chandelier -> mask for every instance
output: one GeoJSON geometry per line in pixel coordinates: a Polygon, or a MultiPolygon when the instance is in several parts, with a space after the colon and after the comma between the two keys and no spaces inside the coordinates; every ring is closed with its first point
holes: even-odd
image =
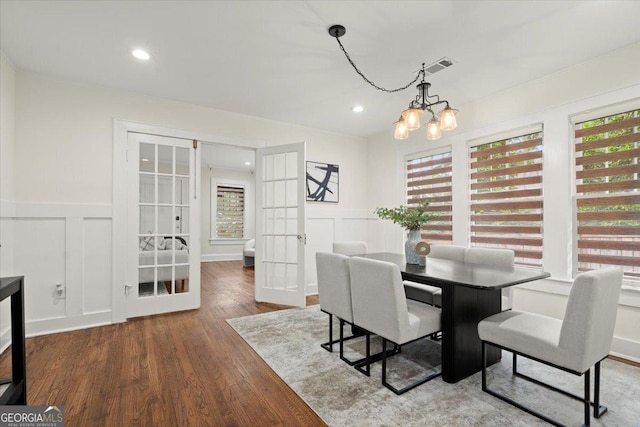
{"type": "Polygon", "coordinates": [[[342,51],[353,68],[367,83],[378,90],[390,93],[399,92],[408,88],[420,80],[416,87],[418,91],[417,97],[409,103],[408,108],[402,112],[398,120],[393,123],[395,138],[401,140],[408,138],[409,132],[420,128],[420,118],[424,111],[430,113],[431,117],[426,124],[426,135],[428,140],[435,140],[441,138],[441,131],[447,131],[457,128],[457,123],[455,115],[457,111],[451,108],[447,100],[441,100],[439,96],[429,94],[431,83],[425,81],[426,73],[424,62],[414,79],[404,86],[394,89],[387,89],[377,85],[369,79],[362,73],[351,59],[341,42],[339,38],[347,32],[343,25],[333,25],[328,30],[329,34],[336,39],[342,51]],[[433,107],[444,105],[443,109],[436,114],[433,107]]]}

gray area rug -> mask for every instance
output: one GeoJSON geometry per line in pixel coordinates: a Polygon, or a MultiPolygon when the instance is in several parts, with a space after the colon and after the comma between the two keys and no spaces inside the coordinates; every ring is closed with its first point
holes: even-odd
{"type": "MultiPolygon", "coordinates": [[[[331,354],[319,346],[328,339],[328,315],[320,311],[318,305],[302,309],[293,309],[228,320],[229,324],[302,399],[330,426],[543,426],[548,424],[482,391],[480,372],[455,384],[444,383],[440,377],[399,396],[382,386],[380,362],[372,366],[371,377],[366,377],[340,360],[337,345],[331,354]]],[[[609,426],[640,427],[640,368],[607,359],[602,364],[601,403],[610,409],[599,421],[592,417],[592,426],[609,426]]],[[[504,351],[502,361],[489,369],[488,385],[567,425],[582,425],[583,404],[518,378],[511,378],[511,354],[504,351]]],[[[390,383],[401,387],[415,376],[422,376],[429,370],[440,369],[440,343],[427,339],[403,346],[401,354],[389,359],[390,383]]],[[[519,357],[518,368],[523,373],[581,395],[584,382],[582,378],[519,357]]],[[[364,338],[348,341],[346,356],[352,360],[364,353],[364,338]]],[[[374,341],[372,351],[379,349],[379,341],[374,341]]],[[[335,326],[335,339],[339,329],[335,326]]]]}

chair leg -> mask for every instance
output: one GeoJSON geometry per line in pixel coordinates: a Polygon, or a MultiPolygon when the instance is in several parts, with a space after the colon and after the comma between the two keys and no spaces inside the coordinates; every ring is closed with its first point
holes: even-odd
{"type": "Polygon", "coordinates": [[[441,372],[442,371],[430,374],[423,378],[400,389],[398,389],[389,383],[388,383],[386,379],[387,363],[387,357],[386,346],[387,340],[384,338],[382,338],[382,384],[387,388],[394,392],[396,395],[400,395],[408,391],[433,379],[441,375],[441,372]]]}
{"type": "Polygon", "coordinates": [[[486,392],[487,391],[486,382],[486,367],[487,369],[486,362],[486,342],[482,340],[481,359],[482,363],[481,378],[481,386],[482,390],[486,392]]]}
{"type": "Polygon", "coordinates": [[[340,332],[339,339],[335,340],[333,338],[333,314],[326,312],[329,316],[329,341],[321,344],[321,347],[330,352],[333,352],[333,344],[340,343],[340,358],[346,362],[351,365],[359,361],[350,361],[343,357],[342,356],[342,351],[343,347],[342,342],[344,341],[353,339],[359,336],[353,335],[345,338],[343,334],[343,326],[346,322],[342,319],[338,318],[340,325],[340,332]]]}
{"type": "Polygon", "coordinates": [[[590,370],[587,370],[584,374],[584,426],[590,426],[590,370]]]}
{"type": "Polygon", "coordinates": [[[364,359],[360,363],[356,363],[354,366],[355,369],[367,376],[370,376],[370,365],[372,361],[370,353],[370,335],[371,335],[368,331],[366,334],[366,354],[364,359]]]}
{"type": "Polygon", "coordinates": [[[517,374],[517,354],[513,353],[512,364],[512,374],[515,375],[517,374]]]}
{"type": "Polygon", "coordinates": [[[594,393],[594,418],[600,418],[603,414],[607,412],[608,408],[604,405],[600,405],[600,366],[601,360],[595,364],[594,393]]]}
{"type": "Polygon", "coordinates": [[[321,344],[321,347],[330,352],[334,351],[333,350],[333,345],[335,342],[333,339],[333,316],[331,313],[327,313],[329,316],[329,341],[321,344]]]}
{"type": "MultiPolygon", "coordinates": [[[[607,411],[606,407],[599,404],[599,400],[600,362],[596,363],[595,382],[594,386],[595,402],[590,402],[590,369],[584,373],[585,379],[584,392],[584,396],[579,396],[545,383],[521,373],[517,371],[517,355],[513,352],[513,364],[512,368],[514,376],[522,378],[576,400],[584,402],[584,414],[585,426],[590,426],[589,406],[594,405],[594,416],[598,418],[607,411]]],[[[561,427],[564,425],[546,416],[520,404],[508,397],[489,389],[486,384],[486,346],[491,343],[484,341],[482,343],[482,390],[518,408],[551,424],[557,426],[561,427]]],[[[539,360],[535,360],[541,363],[545,363],[539,360]]],[[[501,349],[509,350],[503,347],[501,349]]]]}

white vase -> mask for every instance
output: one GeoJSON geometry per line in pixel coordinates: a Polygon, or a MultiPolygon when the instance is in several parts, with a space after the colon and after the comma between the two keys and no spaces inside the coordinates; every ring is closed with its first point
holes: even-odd
{"type": "Polygon", "coordinates": [[[418,265],[420,262],[420,257],[416,251],[416,245],[422,240],[421,235],[421,230],[409,230],[409,234],[408,238],[405,242],[405,255],[407,264],[414,264],[418,265]]]}

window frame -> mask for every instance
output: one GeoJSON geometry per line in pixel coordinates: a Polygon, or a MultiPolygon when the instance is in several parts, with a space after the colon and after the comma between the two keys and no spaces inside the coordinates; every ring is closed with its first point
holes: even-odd
{"type": "MultiPolygon", "coordinates": [[[[569,146],[571,163],[570,168],[571,175],[570,179],[571,185],[572,234],[571,255],[571,263],[570,270],[573,279],[580,273],[578,257],[579,251],[578,245],[579,241],[578,228],[579,224],[578,217],[578,198],[585,199],[597,197],[597,195],[591,195],[586,197],[578,195],[577,162],[578,157],[575,149],[576,143],[576,125],[586,122],[610,117],[634,110],[640,110],[640,99],[636,98],[631,100],[603,106],[572,114],[569,117],[569,146]]],[[[624,284],[635,288],[640,289],[640,277],[624,275],[623,280],[624,284]]]]}
{"type": "MultiPolygon", "coordinates": [[[[403,204],[409,207],[409,192],[407,163],[411,161],[423,158],[436,156],[448,153],[452,170],[449,172],[451,188],[450,197],[451,195],[451,201],[449,202],[451,219],[448,222],[451,228],[450,241],[447,243],[442,243],[442,241],[427,238],[427,241],[431,242],[431,240],[440,244],[453,244],[454,238],[453,229],[454,201],[453,203],[454,159],[454,153],[452,145],[447,145],[432,149],[409,154],[404,156],[402,160],[403,204]]],[[[421,234],[425,234],[425,230],[421,229],[421,234]]]]}
{"type": "Polygon", "coordinates": [[[222,178],[215,177],[211,177],[210,181],[211,183],[210,192],[211,196],[210,211],[210,243],[217,245],[231,245],[242,244],[250,239],[247,236],[247,223],[248,215],[247,211],[250,188],[250,183],[247,181],[222,178]],[[217,205],[218,187],[220,186],[242,188],[244,193],[243,224],[243,236],[238,238],[221,238],[217,236],[217,205]]]}
{"type": "MultiPolygon", "coordinates": [[[[472,188],[473,183],[472,174],[474,170],[471,166],[473,162],[471,155],[473,149],[480,146],[537,133],[541,133],[541,143],[543,147],[545,141],[544,122],[538,122],[484,136],[467,141],[466,157],[468,192],[467,203],[468,209],[466,221],[467,221],[467,246],[471,247],[473,235],[472,227],[473,223],[472,219],[473,213],[472,207],[473,205],[472,194],[474,194],[472,188]]],[[[544,232],[544,204],[545,196],[544,189],[545,173],[544,148],[540,151],[541,155],[540,161],[541,169],[540,173],[541,181],[539,185],[541,194],[540,199],[542,204],[540,210],[541,219],[539,220],[540,226],[540,265],[535,265],[520,264],[516,261],[519,266],[525,268],[541,269],[544,270],[544,243],[545,239],[544,232]]],[[[496,246],[478,244],[477,246],[490,248],[496,246]]]]}

